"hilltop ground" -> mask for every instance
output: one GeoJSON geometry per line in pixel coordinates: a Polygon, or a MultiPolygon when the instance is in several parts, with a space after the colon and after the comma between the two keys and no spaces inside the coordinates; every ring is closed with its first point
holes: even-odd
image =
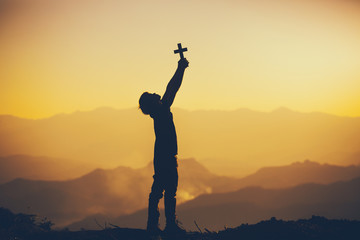
{"type": "Polygon", "coordinates": [[[38,220],[34,215],[18,214],[14,214],[6,209],[0,208],[1,212],[0,217],[0,239],[9,240],[106,240],[110,239],[115,240],[126,240],[175,239],[202,240],[228,240],[232,239],[255,240],[265,239],[288,240],[339,240],[343,239],[350,240],[360,239],[360,221],[338,220],[331,220],[321,217],[314,216],[309,219],[302,219],[295,221],[288,221],[278,220],[274,218],[251,225],[245,224],[235,228],[225,228],[223,231],[213,232],[207,229],[197,232],[190,233],[186,236],[160,236],[156,238],[150,238],[147,234],[145,230],[139,229],[118,228],[113,226],[102,230],[87,230],[71,232],[67,230],[57,231],[51,230],[51,223],[45,219],[38,220]]]}

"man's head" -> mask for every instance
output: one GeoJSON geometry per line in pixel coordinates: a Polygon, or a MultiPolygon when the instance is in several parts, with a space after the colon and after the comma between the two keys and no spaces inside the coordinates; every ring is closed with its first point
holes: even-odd
{"type": "Polygon", "coordinates": [[[139,107],[142,111],[144,114],[148,115],[153,113],[155,109],[159,106],[161,97],[160,96],[160,95],[154,93],[144,92],[141,96],[139,100],[139,107]]]}

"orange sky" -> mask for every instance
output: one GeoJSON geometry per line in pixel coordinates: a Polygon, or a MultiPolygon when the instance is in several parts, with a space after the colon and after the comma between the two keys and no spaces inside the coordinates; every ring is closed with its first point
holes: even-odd
{"type": "Polygon", "coordinates": [[[175,69],[178,56],[172,53],[179,41],[190,50],[184,54],[190,62],[181,91],[174,105],[188,109],[233,109],[244,107],[268,112],[282,105],[301,112],[320,111],[339,115],[360,116],[360,5],[358,1],[346,0],[256,0],[252,1],[216,0],[179,1],[169,0],[150,1],[88,0],[3,0],[0,4],[0,114],[9,114],[30,118],[41,118],[64,112],[72,112],[78,110],[89,110],[102,106],[121,108],[136,107],[139,95],[145,90],[162,93],[175,69]]]}

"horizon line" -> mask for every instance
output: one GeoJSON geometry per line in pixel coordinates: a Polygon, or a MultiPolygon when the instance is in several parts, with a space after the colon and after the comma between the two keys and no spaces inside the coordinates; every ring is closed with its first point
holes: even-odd
{"type": "MultiPolygon", "coordinates": [[[[285,112],[286,111],[294,113],[307,114],[322,114],[336,117],[347,118],[360,118],[360,115],[358,116],[340,115],[332,113],[319,111],[318,110],[314,111],[300,111],[292,109],[288,107],[281,106],[269,111],[252,109],[245,107],[240,107],[233,109],[188,109],[181,107],[174,107],[171,109],[177,109],[190,112],[217,112],[215,111],[222,112],[227,112],[244,111],[244,110],[253,112],[262,113],[268,113],[268,114],[281,111],[285,112]]],[[[69,112],[62,112],[47,116],[41,117],[26,117],[17,115],[2,113],[4,114],[0,114],[0,117],[12,117],[20,119],[33,120],[41,120],[53,118],[59,116],[70,115],[80,113],[87,113],[97,111],[103,109],[109,109],[117,111],[128,110],[138,109],[138,107],[119,108],[107,106],[100,106],[94,108],[90,110],[76,110],[69,112]]]]}

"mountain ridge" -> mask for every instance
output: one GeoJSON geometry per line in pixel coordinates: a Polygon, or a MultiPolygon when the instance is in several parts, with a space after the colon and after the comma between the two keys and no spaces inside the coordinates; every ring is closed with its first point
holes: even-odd
{"type": "MultiPolygon", "coordinates": [[[[272,110],[267,111],[255,110],[249,108],[243,107],[232,109],[226,109],[222,110],[218,109],[199,109],[191,110],[179,107],[172,108],[177,111],[196,112],[247,112],[263,114],[270,113],[283,113],[283,112],[299,114],[316,114],[329,116],[343,118],[353,118],[358,119],[360,116],[353,116],[339,115],[325,112],[317,111],[300,111],[294,110],[290,108],[281,106],[272,110]]],[[[59,117],[74,115],[85,114],[93,112],[106,112],[104,111],[111,112],[124,111],[138,109],[133,107],[127,108],[118,108],[105,106],[101,106],[90,110],[76,110],[71,112],[65,113],[58,113],[50,116],[39,118],[31,118],[18,116],[10,114],[0,114],[0,118],[18,119],[27,120],[33,120],[35,121],[40,120],[44,120],[59,117]]]]}
{"type": "MultiPolygon", "coordinates": [[[[46,216],[53,220],[60,227],[80,220],[94,214],[106,214],[112,217],[129,214],[146,207],[152,181],[153,169],[151,162],[144,167],[137,169],[132,169],[128,167],[120,167],[113,169],[96,169],[78,178],[65,181],[46,181],[19,179],[0,185],[0,205],[18,212],[28,211],[28,207],[41,216],[46,216]]],[[[307,182],[324,182],[329,183],[341,180],[346,180],[360,176],[360,166],[354,167],[345,167],[327,166],[310,162],[298,163],[296,165],[318,166],[311,171],[315,174],[304,174],[310,170],[306,167],[294,168],[294,164],[285,167],[285,172],[282,167],[270,168],[276,178],[259,177],[259,173],[241,179],[219,176],[209,171],[194,159],[179,159],[179,186],[177,195],[179,203],[194,199],[203,194],[231,192],[246,187],[262,186],[270,189],[291,187],[297,184],[307,182]],[[308,177],[294,181],[295,174],[286,174],[286,171],[297,173],[308,177]],[[331,175],[320,174],[322,171],[327,172],[330,168],[331,175]],[[277,178],[286,179],[285,183],[278,182],[277,178]],[[319,175],[320,179],[313,178],[319,175]],[[321,176],[327,175],[327,179],[321,176]]],[[[261,175],[263,171],[259,171],[261,175]]]]}
{"type": "MultiPolygon", "coordinates": [[[[360,177],[349,181],[342,181],[329,184],[319,184],[309,183],[285,189],[266,189],[259,187],[249,187],[233,192],[227,193],[205,194],[201,195],[196,198],[178,206],[177,210],[179,218],[185,228],[189,230],[196,230],[193,222],[195,221],[202,226],[217,231],[225,228],[234,227],[243,223],[253,224],[264,219],[268,219],[272,217],[280,218],[286,220],[292,220],[300,218],[307,218],[313,215],[324,216],[328,218],[332,218],[360,220],[360,193],[357,191],[360,187],[360,177]]],[[[145,228],[146,224],[147,210],[143,209],[132,214],[121,216],[117,218],[112,218],[106,220],[120,227],[145,228]]],[[[94,217],[90,216],[79,222],[76,222],[68,226],[71,229],[77,229],[81,226],[87,229],[92,229],[97,226],[93,225],[94,217]]],[[[97,220],[102,219],[101,216],[97,216],[97,220]]],[[[164,226],[164,219],[161,218],[162,222],[164,226]]],[[[161,216],[165,213],[161,210],[161,216]]]]}
{"type": "MultiPolygon", "coordinates": [[[[360,118],[335,117],[328,115],[309,114],[289,111],[285,114],[281,111],[266,113],[248,110],[226,111],[189,111],[173,108],[174,119],[178,134],[179,158],[195,158],[213,172],[223,175],[232,176],[244,176],[269,163],[273,165],[283,165],[309,158],[322,163],[326,162],[339,165],[359,164],[360,118]]],[[[6,156],[19,154],[57,158],[70,159],[75,162],[87,162],[97,167],[106,168],[113,168],[119,165],[137,168],[144,166],[152,159],[154,139],[153,124],[150,118],[144,115],[137,109],[118,110],[105,108],[101,108],[96,111],[81,112],[65,115],[59,115],[49,119],[39,120],[6,121],[0,117],[0,148],[0,156],[6,156]]]]}
{"type": "Polygon", "coordinates": [[[96,167],[91,165],[84,162],[73,162],[68,159],[54,158],[43,156],[35,156],[23,155],[19,155],[15,155],[3,157],[0,157],[0,184],[8,182],[16,178],[23,178],[31,180],[60,180],[58,181],[73,179],[85,174],[96,167]]]}

